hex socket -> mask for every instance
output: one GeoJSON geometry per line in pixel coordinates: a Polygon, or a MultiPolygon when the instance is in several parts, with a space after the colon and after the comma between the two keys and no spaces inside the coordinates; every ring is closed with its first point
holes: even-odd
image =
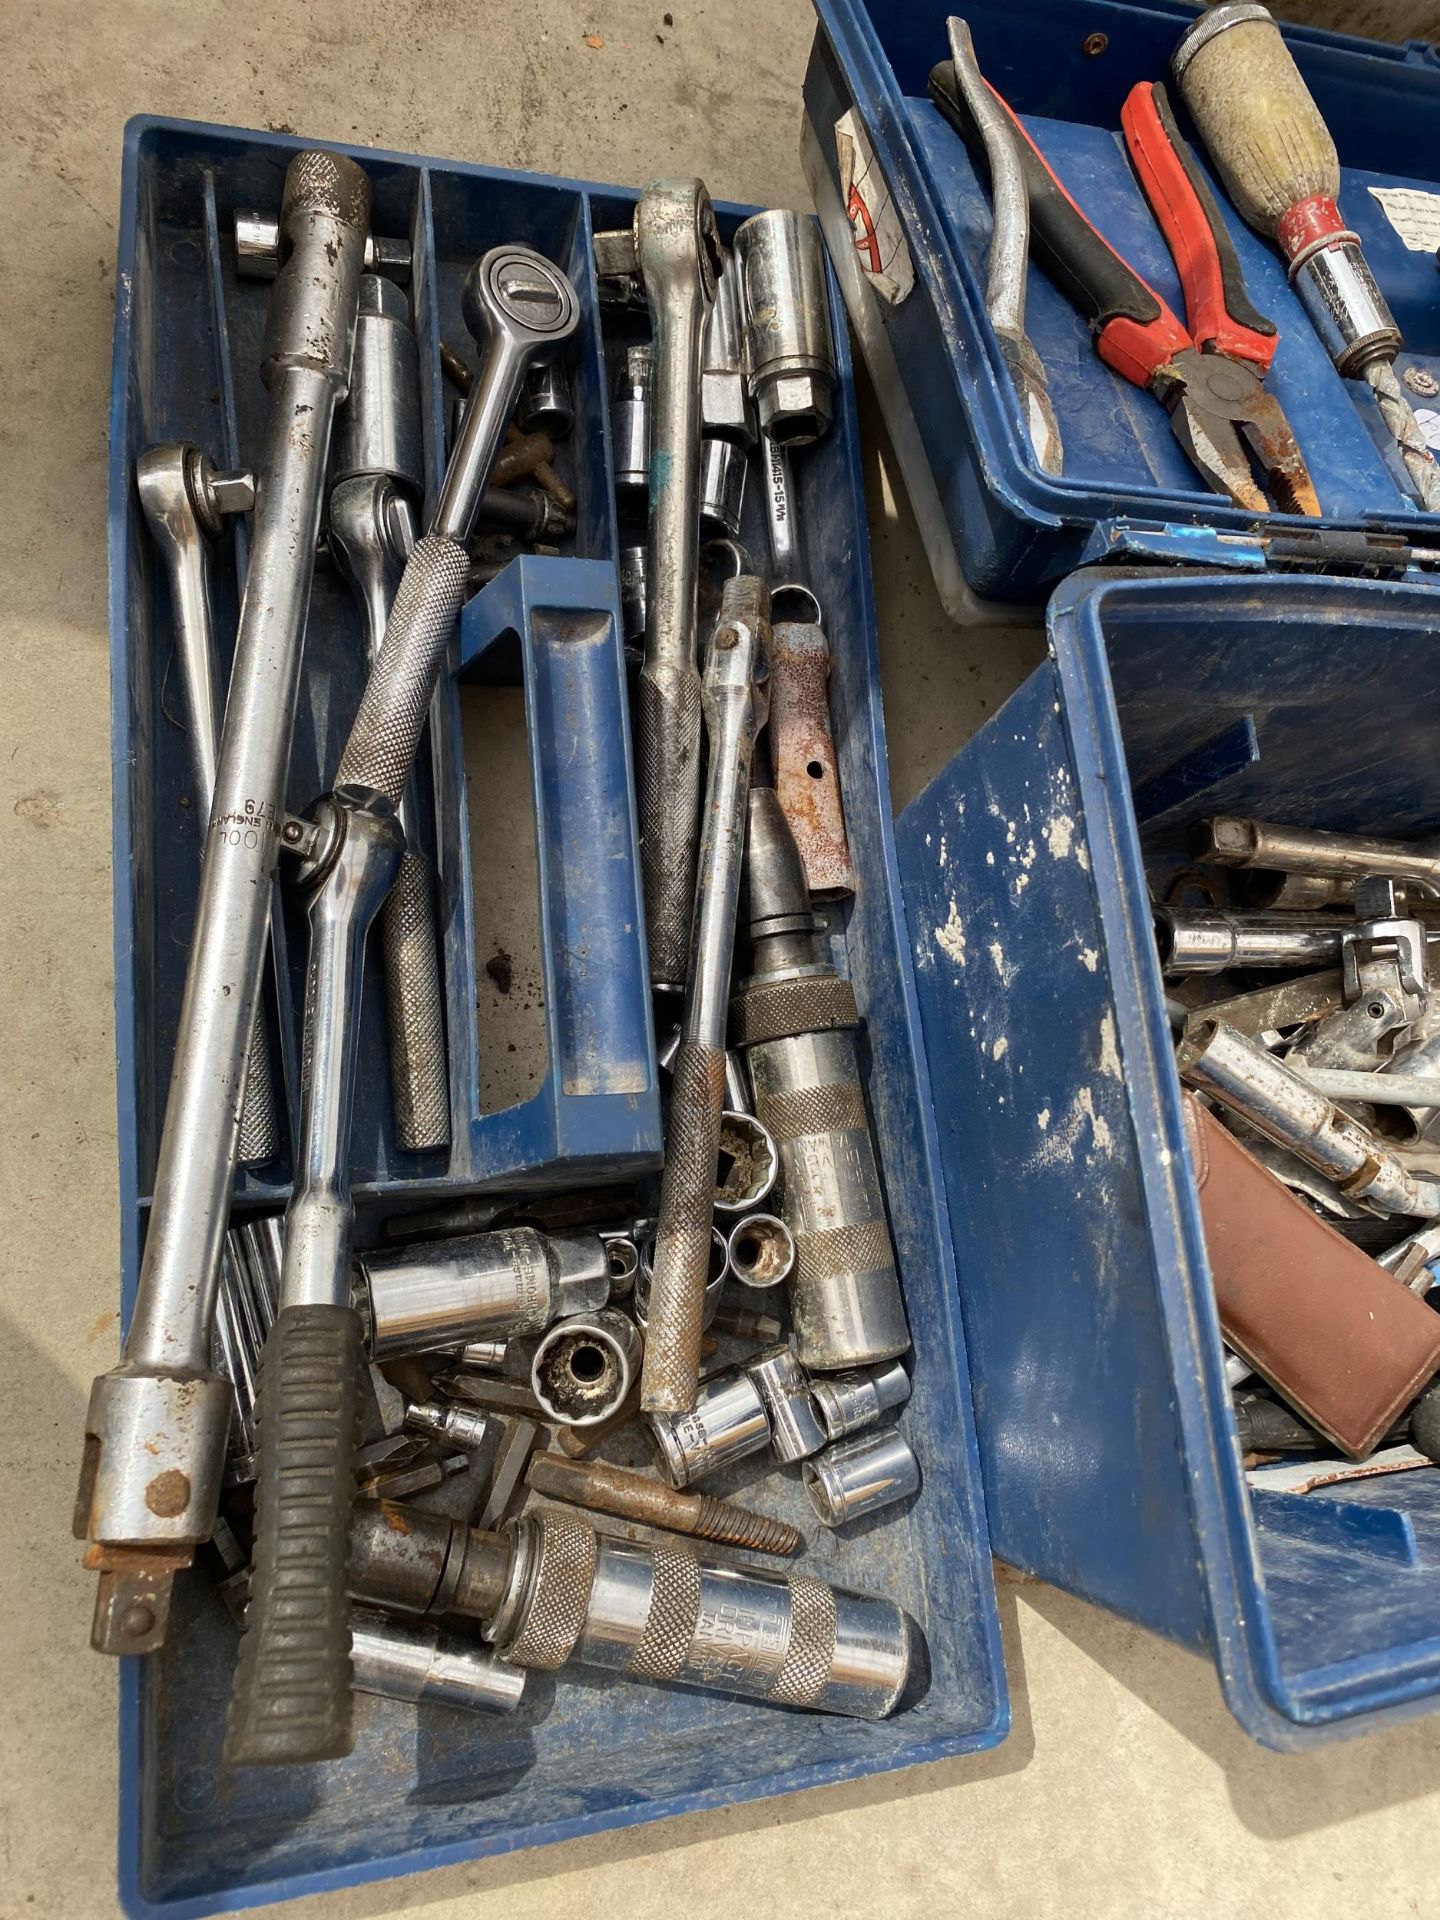
{"type": "Polygon", "coordinates": [[[747,219],[735,234],[734,253],[741,277],[744,320],[744,355],[748,390],[756,405],[762,430],[780,446],[801,446],[823,437],[832,422],[835,366],[823,253],[816,221],[788,209],[772,209],[747,219]]]}
{"type": "Polygon", "coordinates": [[[529,1227],[510,1227],[444,1241],[373,1250],[358,1257],[359,1272],[367,1295],[371,1355],[380,1359],[542,1332],[556,1318],[603,1307],[609,1295],[610,1271],[606,1249],[598,1234],[581,1230],[545,1235],[529,1227]]]}

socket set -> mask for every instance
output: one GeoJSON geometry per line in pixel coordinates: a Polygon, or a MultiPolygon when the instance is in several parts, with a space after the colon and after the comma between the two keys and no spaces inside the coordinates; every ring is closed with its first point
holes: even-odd
{"type": "Polygon", "coordinates": [[[850,368],[818,229],[795,214],[713,207],[699,182],[661,183],[644,194],[145,120],[127,134],[112,493],[126,1358],[93,1392],[78,1529],[100,1579],[94,1640],[123,1662],[122,1890],[133,1911],[192,1913],[621,1823],[993,1744],[1007,1717],[965,1373],[894,874],[850,368]],[[524,685],[548,1060],[538,1093],[487,1112],[475,931],[488,844],[467,789],[460,686],[504,679],[524,685]]]}

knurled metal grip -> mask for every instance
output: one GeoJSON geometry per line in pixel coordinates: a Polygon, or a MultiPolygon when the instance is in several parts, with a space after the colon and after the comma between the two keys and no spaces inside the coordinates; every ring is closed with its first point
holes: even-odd
{"type": "Polygon", "coordinates": [[[344,1756],[353,1745],[348,1586],[349,1532],[360,1421],[358,1378],[362,1344],[359,1318],[349,1307],[303,1306],[281,1309],[262,1355],[255,1414],[261,1447],[253,1572],[226,1737],[225,1758],[229,1765],[303,1763],[344,1756]]]}
{"type": "Polygon", "coordinates": [[[680,1044],[674,1063],[659,1216],[651,1280],[641,1400],[645,1412],[685,1413],[694,1405],[699,1369],[705,1290],[709,1275],[715,1185],[724,1101],[725,1051],[686,1041],[680,1044]]]}
{"type": "Polygon", "coordinates": [[[428,534],[411,552],[392,606],[383,646],[369,673],[359,709],[341,759],[336,785],[367,786],[398,806],[410,774],[437,677],[467,590],[469,560],[465,548],[453,540],[428,534]]]}
{"type": "Polygon", "coordinates": [[[579,1516],[546,1507],[511,1525],[511,1565],[500,1607],[484,1631],[502,1658],[518,1666],[556,1670],[569,1660],[644,1680],[707,1688],[777,1704],[878,1720],[894,1710],[908,1680],[918,1636],[904,1613],[891,1603],[846,1592],[805,1574],[783,1575],[702,1560],[687,1547],[643,1544],[600,1536],[579,1516]]]}
{"type": "Polygon", "coordinates": [[[682,988],[687,976],[699,830],[702,722],[700,679],[698,670],[645,662],[637,681],[636,774],[650,978],[655,987],[682,988]]]}
{"type": "Polygon", "coordinates": [[[573,1653],[583,1630],[590,1599],[598,1548],[597,1535],[587,1523],[568,1514],[548,1510],[525,1518],[516,1531],[512,1587],[489,1631],[502,1658],[518,1666],[551,1671],[560,1669],[573,1653]]]}
{"type": "Polygon", "coordinates": [[[829,1586],[810,1577],[798,1574],[789,1576],[791,1611],[790,1635],[782,1665],[768,1696],[777,1703],[803,1707],[813,1707],[829,1682],[836,1652],[837,1612],[834,1594],[829,1586]]]}
{"type": "Polygon", "coordinates": [[[451,1137],[448,1065],[432,882],[427,861],[412,852],[404,856],[379,917],[396,1137],[406,1151],[421,1151],[447,1146],[451,1137]]]}
{"type": "Polygon", "coordinates": [[[642,1636],[627,1669],[634,1675],[658,1681],[675,1680],[683,1671],[688,1660],[701,1607],[701,1575],[698,1557],[691,1550],[659,1546],[651,1550],[651,1598],[642,1636]]]}
{"type": "Polygon", "coordinates": [[[766,1096],[763,1123],[777,1142],[792,1140],[805,1135],[863,1128],[869,1123],[863,1092],[857,1081],[814,1087],[803,1087],[766,1096]]]}
{"type": "Polygon", "coordinates": [[[853,988],[848,980],[833,974],[754,982],[731,1000],[732,1037],[735,1045],[746,1048],[769,1041],[807,1033],[858,1026],[859,1017],[853,988]]]}
{"type": "MultiPolygon", "coordinates": [[[[311,149],[297,156],[287,171],[279,223],[282,264],[270,299],[261,362],[262,377],[268,387],[283,367],[303,368],[324,374],[336,384],[342,397],[350,378],[364,240],[370,217],[370,184],[364,171],[347,156],[311,149]]],[[[323,467],[327,447],[317,449],[323,467]]]]}

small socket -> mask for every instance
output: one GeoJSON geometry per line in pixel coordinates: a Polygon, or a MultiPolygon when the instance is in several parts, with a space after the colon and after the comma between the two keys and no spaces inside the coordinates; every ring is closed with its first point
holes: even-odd
{"type": "Polygon", "coordinates": [[[538,1343],[531,1368],[531,1389],[547,1418],[569,1426],[592,1426],[612,1415],[627,1397],[639,1373],[643,1346],[634,1324],[619,1310],[607,1309],[555,1323],[538,1343]]]}

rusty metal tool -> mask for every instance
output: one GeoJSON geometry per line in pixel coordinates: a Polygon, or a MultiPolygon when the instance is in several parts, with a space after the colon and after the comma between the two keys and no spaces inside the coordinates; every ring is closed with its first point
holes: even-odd
{"type": "Polygon", "coordinates": [[[709,1275],[716,1180],[725,1089],[726,1012],[744,853],[747,794],[755,738],[764,721],[764,684],[769,610],[767,589],[755,575],[739,575],[726,582],[705,668],[703,694],[709,761],[681,1043],[674,1062],[640,1399],[645,1412],[685,1413],[695,1400],[706,1286],[709,1275]]]}
{"type": "Polygon", "coordinates": [[[287,168],[280,227],[288,253],[272,292],[261,364],[270,407],[231,682],[218,753],[211,816],[137,1297],[120,1366],[95,1381],[89,1405],[77,1527],[89,1540],[85,1563],[101,1574],[91,1643],[104,1652],[149,1653],[164,1641],[173,1579],[214,1531],[232,1403],[231,1386],[211,1365],[211,1337],[221,1254],[237,1152],[240,1111],[263,968],[272,885],[282,841],[291,737],[332,422],[349,379],[361,263],[369,216],[369,183],[362,169],[341,155],[306,149],[287,168]]]}
{"type": "Polygon", "coordinates": [[[782,1556],[796,1554],[804,1544],[800,1531],[787,1523],[715,1497],[673,1488],[646,1476],[605,1462],[577,1460],[546,1452],[532,1458],[525,1476],[531,1489],[544,1496],[651,1527],[782,1556]]]}
{"type": "Polygon", "coordinates": [[[837,754],[829,707],[830,651],[817,598],[806,588],[791,584],[773,593],[769,738],[774,788],[797,844],[812,898],[839,898],[855,892],[856,878],[846,830],[837,754]]]}

